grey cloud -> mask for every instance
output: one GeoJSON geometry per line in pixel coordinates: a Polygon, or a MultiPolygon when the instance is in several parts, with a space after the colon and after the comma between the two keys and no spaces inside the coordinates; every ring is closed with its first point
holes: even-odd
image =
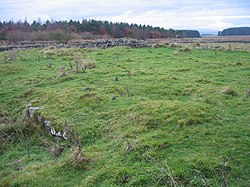
{"type": "Polygon", "coordinates": [[[80,20],[84,18],[91,19],[98,19],[116,22],[125,22],[141,24],[148,24],[168,28],[209,28],[220,29],[224,27],[238,25],[244,25],[249,26],[250,20],[249,20],[250,10],[249,12],[250,3],[246,0],[239,1],[235,0],[208,0],[204,1],[190,0],[181,1],[181,0],[108,0],[105,1],[101,0],[49,0],[0,0],[0,21],[3,21],[13,19],[16,21],[27,17],[30,22],[40,17],[43,20],[49,19],[60,20],[78,19],[80,20]],[[233,18],[232,16],[237,16],[233,18]]]}

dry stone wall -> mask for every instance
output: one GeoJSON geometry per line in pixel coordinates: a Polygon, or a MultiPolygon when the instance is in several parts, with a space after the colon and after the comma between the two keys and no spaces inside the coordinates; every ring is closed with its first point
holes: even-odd
{"type": "Polygon", "coordinates": [[[24,41],[13,44],[8,45],[0,46],[0,52],[2,51],[15,50],[29,49],[36,48],[43,48],[47,47],[52,46],[59,48],[104,48],[102,49],[109,48],[119,46],[125,46],[133,48],[137,48],[146,47],[150,44],[149,43],[143,40],[129,39],[108,39],[106,40],[101,40],[87,41],[71,42],[64,44],[66,43],[61,43],[50,41],[38,41],[34,42],[24,41]]]}

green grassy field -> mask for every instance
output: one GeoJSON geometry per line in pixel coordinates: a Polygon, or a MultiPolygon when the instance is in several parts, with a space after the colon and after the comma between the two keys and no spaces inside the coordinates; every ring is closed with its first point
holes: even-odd
{"type": "Polygon", "coordinates": [[[166,47],[134,49],[123,47],[107,49],[41,49],[0,53],[0,142],[0,186],[222,186],[222,176],[226,177],[228,186],[250,186],[250,99],[245,90],[250,88],[250,53],[241,51],[204,50],[200,49],[184,50],[166,47]],[[46,119],[51,120],[52,125],[58,130],[65,128],[75,132],[71,139],[66,141],[60,140],[50,135],[39,122],[27,119],[23,112],[27,103],[43,108],[36,113],[46,119]],[[83,149],[79,152],[74,142],[80,139],[83,149]],[[65,148],[60,156],[56,155],[56,151],[63,144],[65,148]],[[77,73],[75,63],[86,67],[85,71],[80,67],[77,73]]]}

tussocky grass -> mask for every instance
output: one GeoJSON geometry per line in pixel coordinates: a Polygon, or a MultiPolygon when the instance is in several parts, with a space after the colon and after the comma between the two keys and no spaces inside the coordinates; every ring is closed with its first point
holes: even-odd
{"type": "Polygon", "coordinates": [[[250,173],[249,144],[250,98],[245,98],[245,89],[249,89],[250,83],[250,53],[243,51],[206,50],[202,49],[183,50],[162,46],[158,48],[147,48],[133,49],[125,47],[119,47],[107,49],[41,49],[18,51],[16,60],[5,62],[4,57],[8,52],[0,52],[0,126],[2,142],[0,152],[0,186],[175,186],[220,186],[222,182],[222,162],[226,159],[227,182],[229,186],[246,186],[250,183],[249,178],[250,173]],[[83,152],[91,160],[78,167],[68,164],[74,148],[67,143],[61,142],[67,146],[61,156],[55,159],[51,153],[52,145],[59,142],[45,132],[43,128],[35,123],[31,125],[32,130],[26,132],[24,123],[17,124],[21,113],[27,103],[44,108],[39,114],[50,120],[57,130],[62,129],[66,123],[77,128],[83,147],[83,152]],[[96,67],[90,69],[75,71],[75,61],[76,56],[84,62],[95,64],[96,67]],[[67,74],[63,75],[60,70],[63,66],[67,74]],[[27,146],[30,146],[30,155],[27,154],[27,146]]]}

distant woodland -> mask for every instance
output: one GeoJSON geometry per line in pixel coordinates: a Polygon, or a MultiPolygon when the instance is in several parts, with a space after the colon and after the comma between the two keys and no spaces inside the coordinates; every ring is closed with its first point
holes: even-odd
{"type": "Polygon", "coordinates": [[[238,27],[236,28],[229,28],[222,30],[224,31],[219,31],[218,34],[220,36],[229,36],[244,35],[250,35],[250,27],[238,27]]]}
{"type": "Polygon", "coordinates": [[[28,40],[32,41],[37,40],[54,40],[58,41],[65,42],[72,39],[87,39],[110,38],[121,38],[128,37],[126,38],[144,39],[167,38],[172,38],[176,37],[181,38],[185,38],[200,37],[200,33],[195,30],[175,30],[171,29],[167,30],[163,28],[150,26],[124,23],[114,23],[106,21],[99,21],[91,19],[91,20],[85,19],[81,21],[49,21],[43,22],[39,20],[31,22],[31,24],[26,21],[20,21],[16,22],[10,21],[5,22],[0,22],[0,40],[19,41],[28,40]]]}

